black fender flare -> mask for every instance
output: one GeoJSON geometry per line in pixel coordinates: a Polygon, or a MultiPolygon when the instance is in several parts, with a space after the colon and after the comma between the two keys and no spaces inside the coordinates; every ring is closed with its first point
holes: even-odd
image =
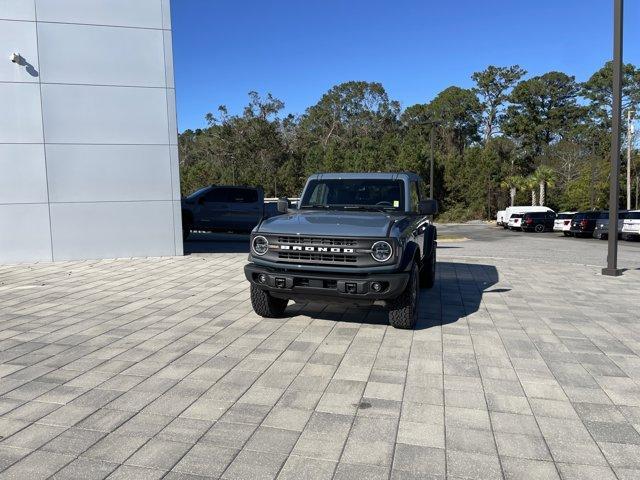
{"type": "Polygon", "coordinates": [[[428,225],[425,232],[424,239],[424,258],[429,258],[434,252],[437,246],[437,228],[433,225],[428,225]]]}
{"type": "Polygon", "coordinates": [[[419,245],[412,241],[408,241],[403,250],[402,256],[400,264],[400,271],[410,271],[411,269],[412,263],[416,258],[420,267],[421,262],[419,245]]]}

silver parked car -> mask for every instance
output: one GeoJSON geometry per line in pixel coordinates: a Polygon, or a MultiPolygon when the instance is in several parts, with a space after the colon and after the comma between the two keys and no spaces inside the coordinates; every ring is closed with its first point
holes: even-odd
{"type": "MultiPolygon", "coordinates": [[[[608,239],[609,231],[609,226],[610,222],[609,217],[609,211],[601,211],[596,221],[595,229],[593,233],[593,237],[602,240],[608,239]]],[[[621,235],[623,227],[624,221],[627,217],[628,211],[624,210],[619,212],[618,216],[617,229],[618,235],[621,235]]]]}

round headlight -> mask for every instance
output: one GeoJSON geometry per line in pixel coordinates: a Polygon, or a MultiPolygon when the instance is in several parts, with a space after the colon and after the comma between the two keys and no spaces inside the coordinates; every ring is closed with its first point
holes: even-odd
{"type": "Polygon", "coordinates": [[[379,241],[374,243],[371,249],[371,254],[374,259],[379,262],[385,262],[389,260],[393,255],[393,251],[391,246],[388,242],[384,241],[379,241]]]}
{"type": "Polygon", "coordinates": [[[269,246],[268,240],[263,236],[255,236],[252,241],[252,248],[255,254],[262,256],[267,253],[269,246]]]}

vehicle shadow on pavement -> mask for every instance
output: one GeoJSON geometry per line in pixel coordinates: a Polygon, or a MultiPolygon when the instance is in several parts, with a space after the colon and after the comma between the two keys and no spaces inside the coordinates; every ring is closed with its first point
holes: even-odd
{"type": "Polygon", "coordinates": [[[249,253],[249,234],[221,233],[194,233],[189,234],[188,239],[184,241],[184,255],[188,255],[200,253],[249,253]]]}
{"type": "MultiPolygon", "coordinates": [[[[484,294],[507,292],[511,289],[501,288],[491,289],[499,280],[499,274],[494,266],[486,265],[438,261],[437,266],[437,279],[433,288],[421,290],[419,318],[414,330],[422,330],[453,323],[478,311],[484,294]]],[[[383,306],[359,307],[316,303],[292,304],[287,307],[286,315],[292,317],[302,315],[317,319],[379,325],[388,325],[388,313],[383,306]]]]}

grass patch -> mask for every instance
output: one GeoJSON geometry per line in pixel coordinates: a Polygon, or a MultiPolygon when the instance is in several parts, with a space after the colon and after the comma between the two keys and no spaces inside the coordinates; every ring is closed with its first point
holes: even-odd
{"type": "Polygon", "coordinates": [[[438,235],[437,241],[446,243],[447,242],[460,242],[468,240],[468,238],[460,235],[446,234],[442,234],[444,235],[438,235]]]}

